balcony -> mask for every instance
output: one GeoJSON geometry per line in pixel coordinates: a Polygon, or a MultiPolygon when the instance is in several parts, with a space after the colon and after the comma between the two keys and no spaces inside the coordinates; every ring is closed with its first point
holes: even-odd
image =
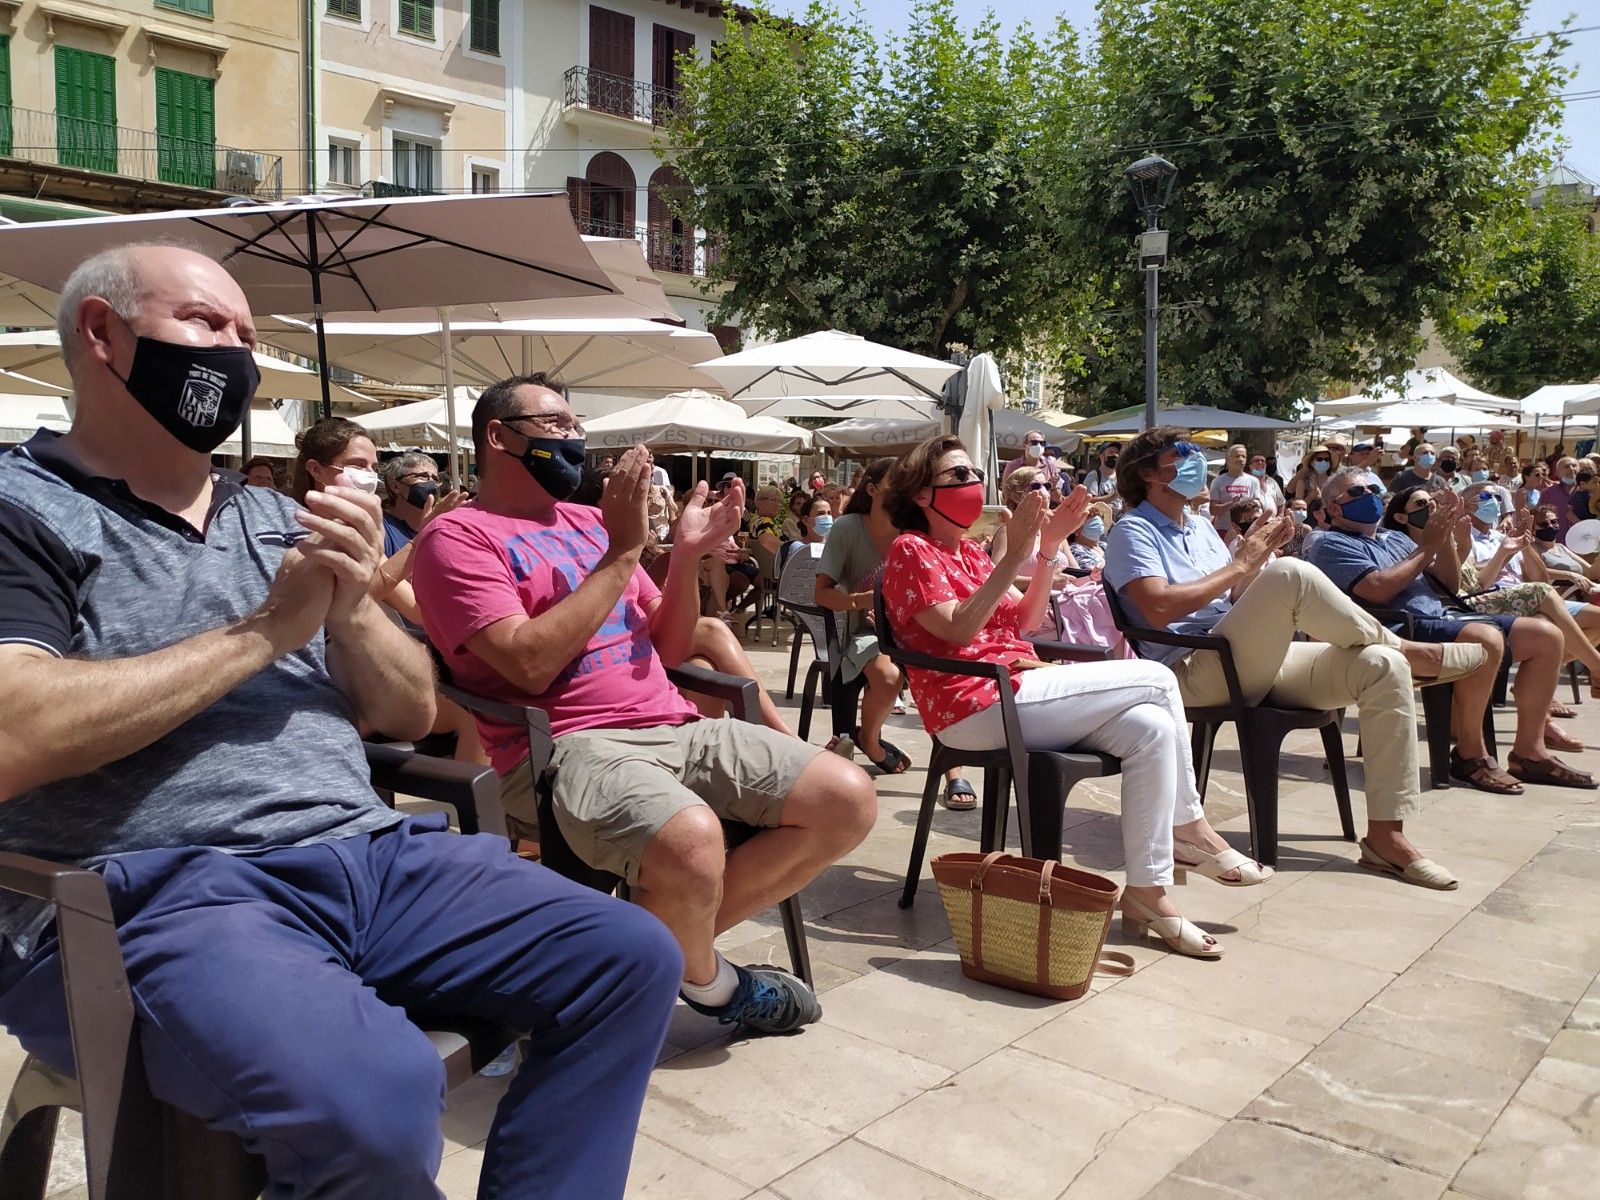
{"type": "Polygon", "coordinates": [[[39,111],[10,107],[0,109],[0,157],[119,177],[123,179],[274,199],[282,194],[282,156],[224,147],[213,142],[189,139],[39,111]]]}
{"type": "Polygon", "coordinates": [[[565,73],[563,111],[568,122],[580,128],[586,126],[618,132],[630,129],[640,145],[647,145],[656,128],[666,123],[681,95],[675,90],[577,65],[565,73]]]}
{"type": "Polygon", "coordinates": [[[637,225],[589,219],[579,221],[580,232],[586,235],[610,238],[630,238],[640,242],[652,270],[702,277],[706,276],[706,267],[715,262],[720,252],[718,241],[712,237],[687,235],[667,224],[637,225]]]}

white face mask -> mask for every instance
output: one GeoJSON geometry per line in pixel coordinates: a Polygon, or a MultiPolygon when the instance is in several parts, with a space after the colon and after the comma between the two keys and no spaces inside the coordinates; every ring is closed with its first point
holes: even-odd
{"type": "Polygon", "coordinates": [[[333,478],[332,485],[354,488],[375,495],[379,484],[379,476],[374,472],[360,467],[346,466],[333,478]]]}
{"type": "Polygon", "coordinates": [[[1025,453],[1028,458],[1034,460],[1038,460],[1043,456],[1044,450],[1043,444],[1029,443],[1025,445],[1025,453]]]}

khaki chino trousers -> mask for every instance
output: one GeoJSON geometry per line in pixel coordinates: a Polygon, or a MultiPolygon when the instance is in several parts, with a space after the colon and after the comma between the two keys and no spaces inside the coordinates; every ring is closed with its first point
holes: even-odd
{"type": "MultiPolygon", "coordinates": [[[[1327,709],[1357,706],[1361,733],[1369,820],[1402,821],[1416,814],[1420,799],[1413,678],[1397,637],[1338,590],[1322,572],[1298,559],[1279,558],[1266,567],[1210,633],[1228,639],[1246,701],[1253,704],[1265,699],[1284,707],[1327,709]],[[1318,642],[1294,642],[1296,632],[1304,633],[1318,642]]],[[[1196,651],[1171,664],[1185,704],[1197,706],[1226,704],[1229,699],[1220,658],[1215,651],[1196,651]]]]}

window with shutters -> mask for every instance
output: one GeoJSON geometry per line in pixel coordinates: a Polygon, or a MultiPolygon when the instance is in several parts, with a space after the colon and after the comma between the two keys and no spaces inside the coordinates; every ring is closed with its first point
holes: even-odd
{"type": "Polygon", "coordinates": [[[397,136],[393,138],[395,170],[394,182],[402,187],[418,192],[433,192],[436,188],[436,167],[437,147],[429,143],[397,136]]]}
{"type": "Polygon", "coordinates": [[[214,81],[210,78],[158,67],[155,71],[157,132],[158,178],[167,182],[210,188],[216,185],[214,91],[214,81]]]}
{"type": "Polygon", "coordinates": [[[475,194],[490,194],[499,192],[499,171],[493,168],[474,166],[471,170],[471,191],[475,194]]]}
{"type": "Polygon", "coordinates": [[[500,7],[499,0],[471,0],[469,42],[471,50],[489,54],[498,55],[500,51],[499,40],[499,23],[500,7]]]}
{"type": "Polygon", "coordinates": [[[430,39],[434,38],[435,24],[435,7],[434,0],[399,0],[399,27],[402,32],[430,39]]]}
{"type": "Polygon", "coordinates": [[[208,18],[213,16],[213,5],[212,0],[155,0],[155,6],[159,8],[170,9],[208,18]]]}
{"type": "Polygon", "coordinates": [[[359,22],[361,18],[361,0],[327,0],[326,11],[327,15],[340,17],[359,22]]]}
{"type": "Polygon", "coordinates": [[[357,176],[359,147],[355,142],[330,137],[328,145],[328,162],[327,181],[331,184],[356,187],[360,182],[357,176]]]}
{"type": "Polygon", "coordinates": [[[0,155],[11,155],[13,148],[13,126],[10,58],[10,35],[0,35],[0,155]]]}
{"type": "Polygon", "coordinates": [[[118,169],[115,91],[115,60],[109,56],[57,45],[54,56],[56,80],[57,144],[58,161],[65,166],[115,173],[118,169]]]}

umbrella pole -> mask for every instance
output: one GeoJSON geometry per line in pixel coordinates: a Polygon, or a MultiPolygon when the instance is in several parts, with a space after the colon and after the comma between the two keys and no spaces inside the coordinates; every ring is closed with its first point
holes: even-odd
{"type": "Polygon", "coordinates": [[[242,461],[247,463],[252,456],[252,412],[251,405],[247,404],[244,409],[241,430],[241,439],[242,461]]]}
{"type": "Polygon", "coordinates": [[[454,373],[451,326],[451,306],[444,306],[437,310],[441,322],[443,377],[445,391],[449,470],[454,483],[460,487],[459,457],[454,390],[454,373]]]}
{"type": "Polygon", "coordinates": [[[330,371],[326,349],[324,313],[317,241],[317,224],[313,215],[308,210],[306,223],[308,238],[307,255],[310,266],[311,281],[322,403],[321,414],[324,419],[332,417],[330,382],[330,371]]]}

